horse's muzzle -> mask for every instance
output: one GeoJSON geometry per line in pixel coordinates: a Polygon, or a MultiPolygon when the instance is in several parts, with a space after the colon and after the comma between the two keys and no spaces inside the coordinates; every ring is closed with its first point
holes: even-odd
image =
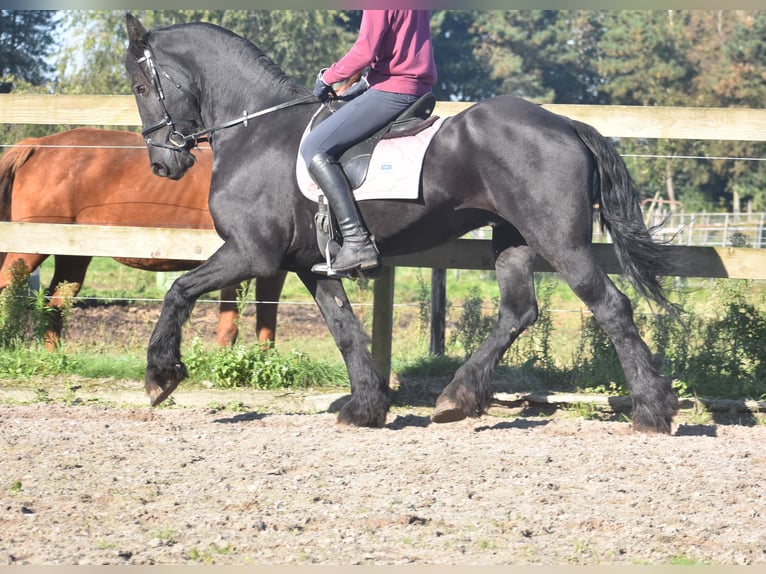
{"type": "MultiPolygon", "coordinates": [[[[169,157],[153,157],[150,165],[152,170],[155,175],[173,180],[178,180],[182,178],[188,169],[194,165],[195,161],[194,155],[185,151],[183,152],[175,152],[169,157]]],[[[165,155],[163,154],[156,154],[159,156],[165,155]]]]}
{"type": "Polygon", "coordinates": [[[165,177],[172,180],[177,180],[181,178],[184,172],[176,173],[172,172],[166,165],[160,162],[154,162],[151,164],[151,168],[154,174],[161,177],[165,177]]]}

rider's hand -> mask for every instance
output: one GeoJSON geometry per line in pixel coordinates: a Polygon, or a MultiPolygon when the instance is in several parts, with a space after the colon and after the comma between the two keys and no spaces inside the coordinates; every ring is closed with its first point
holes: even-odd
{"type": "Polygon", "coordinates": [[[326,67],[318,72],[316,83],[313,92],[314,96],[318,98],[322,102],[327,102],[330,98],[336,96],[332,86],[325,83],[323,79],[323,74],[326,69],[326,67]]]}

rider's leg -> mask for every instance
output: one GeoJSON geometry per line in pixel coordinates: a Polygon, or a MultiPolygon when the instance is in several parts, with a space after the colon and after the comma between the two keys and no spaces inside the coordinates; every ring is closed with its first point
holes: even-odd
{"type": "MultiPolygon", "coordinates": [[[[336,272],[347,272],[355,269],[368,270],[380,267],[381,261],[377,248],[363,221],[353,196],[352,190],[342,169],[335,159],[322,152],[313,157],[308,168],[311,175],[323,191],[335,214],[343,239],[341,249],[332,262],[332,270],[336,272]]],[[[330,271],[325,262],[314,266],[313,271],[325,274],[330,271]]]]}
{"type": "MultiPolygon", "coordinates": [[[[372,238],[361,217],[348,181],[336,158],[353,144],[369,136],[398,115],[418,98],[414,96],[389,93],[371,89],[344,105],[312,130],[301,145],[301,153],[311,175],[322,190],[339,223],[344,245],[332,265],[332,270],[345,272],[359,268],[368,270],[380,265],[380,259],[372,238]]],[[[315,272],[326,274],[330,271],[325,263],[314,267],[315,272]]]]}

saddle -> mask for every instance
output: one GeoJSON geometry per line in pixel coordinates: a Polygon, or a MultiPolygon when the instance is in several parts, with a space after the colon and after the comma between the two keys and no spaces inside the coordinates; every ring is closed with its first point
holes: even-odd
{"type": "MultiPolygon", "coordinates": [[[[436,97],[431,93],[423,95],[392,121],[370,136],[347,149],[338,159],[353,189],[358,189],[364,182],[367,176],[374,148],[381,140],[399,137],[413,136],[429,128],[439,118],[431,116],[436,103],[436,97]]],[[[340,249],[339,239],[341,235],[334,217],[323,195],[319,195],[317,211],[314,218],[318,245],[330,267],[331,261],[340,249]]],[[[326,110],[318,116],[312,126],[328,116],[332,111],[326,110]]],[[[353,271],[343,276],[350,278],[358,278],[362,275],[361,271],[353,271]]],[[[342,105],[346,102],[335,100],[331,106],[342,105]]],[[[371,278],[379,273],[379,269],[367,276],[371,278]]]]}
{"type": "MultiPolygon", "coordinates": [[[[359,188],[366,179],[373,150],[380,140],[385,139],[415,135],[431,126],[439,118],[431,116],[436,104],[436,99],[432,92],[421,96],[392,121],[370,136],[347,149],[338,159],[353,189],[359,188]]],[[[316,118],[315,125],[328,116],[332,112],[327,111],[316,118]]],[[[333,104],[343,106],[346,102],[336,99],[333,104]]]]}

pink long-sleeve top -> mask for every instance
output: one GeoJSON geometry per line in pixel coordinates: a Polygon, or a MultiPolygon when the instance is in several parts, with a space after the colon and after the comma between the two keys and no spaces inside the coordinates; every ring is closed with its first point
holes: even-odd
{"type": "Polygon", "coordinates": [[[349,51],[323,73],[323,79],[328,85],[345,80],[370,66],[367,78],[371,88],[385,91],[419,96],[430,91],[438,78],[433,54],[429,23],[430,13],[426,10],[364,10],[362,17],[358,38],[349,51]]]}

